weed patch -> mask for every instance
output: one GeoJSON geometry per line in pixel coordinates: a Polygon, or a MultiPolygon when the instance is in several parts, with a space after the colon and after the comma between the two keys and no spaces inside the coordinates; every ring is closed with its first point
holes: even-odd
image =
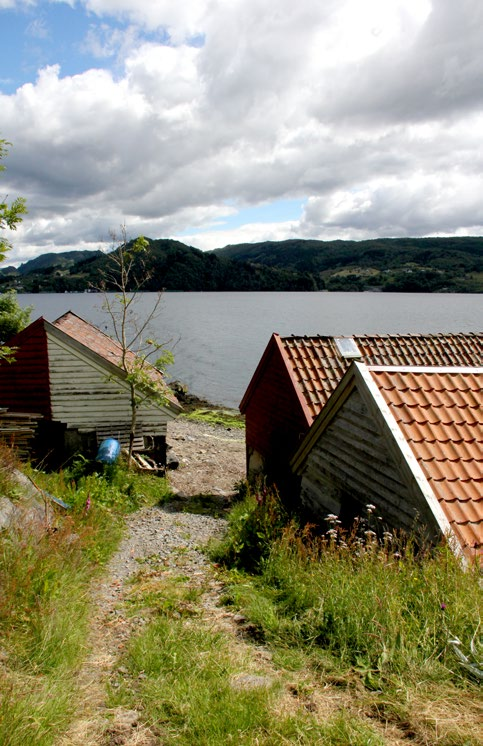
{"type": "Polygon", "coordinates": [[[273,542],[281,536],[288,521],[288,516],[276,491],[267,489],[263,486],[255,487],[245,484],[244,489],[245,494],[243,500],[235,504],[229,516],[229,525],[227,534],[225,539],[211,547],[210,554],[211,558],[217,562],[251,571],[257,571],[260,567],[262,562],[270,553],[273,542]]]}
{"type": "Polygon", "coordinates": [[[183,415],[186,419],[205,423],[214,426],[221,426],[228,429],[244,429],[245,425],[244,417],[235,410],[220,409],[212,408],[202,408],[191,411],[188,415],[183,415]]]}
{"type": "Polygon", "coordinates": [[[306,667],[322,682],[359,682],[376,709],[381,697],[392,704],[386,708],[404,732],[403,722],[414,724],[408,729],[424,742],[473,744],[475,736],[471,712],[476,713],[479,696],[478,685],[482,665],[481,628],[481,581],[477,567],[465,571],[448,546],[425,548],[419,537],[407,537],[370,527],[372,516],[360,521],[348,533],[342,530],[336,516],[329,516],[327,530],[316,535],[310,526],[301,529],[293,522],[284,521],[283,511],[272,512],[279,502],[273,492],[263,501],[249,493],[246,499],[234,507],[226,540],[215,548],[212,556],[228,568],[224,603],[240,611],[257,633],[272,649],[280,666],[294,670],[306,667]],[[457,690],[466,701],[465,708],[458,707],[460,740],[453,741],[455,730],[448,721],[425,719],[418,708],[416,692],[421,693],[429,712],[432,704],[424,695],[431,691],[436,698],[457,698],[457,690]]]}

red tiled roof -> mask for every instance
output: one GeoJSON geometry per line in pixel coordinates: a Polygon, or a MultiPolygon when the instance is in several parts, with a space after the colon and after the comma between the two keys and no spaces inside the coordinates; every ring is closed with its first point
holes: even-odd
{"type": "Polygon", "coordinates": [[[406,440],[409,444],[429,484],[461,545],[466,552],[483,554],[483,368],[474,369],[382,369],[368,368],[406,440]]]}
{"type": "MultiPolygon", "coordinates": [[[[117,367],[121,367],[122,357],[122,347],[117,341],[105,334],[100,330],[72,312],[70,311],[53,322],[54,326],[110,363],[117,367]]],[[[153,383],[165,387],[167,397],[172,404],[179,405],[175,397],[166,385],[162,373],[152,365],[148,365],[145,369],[153,383]]],[[[128,364],[133,364],[137,358],[133,351],[127,351],[127,358],[128,364]]]]}
{"type": "MultiPolygon", "coordinates": [[[[445,334],[363,335],[352,337],[361,354],[358,360],[368,365],[441,366],[479,366],[483,364],[483,334],[445,334]]],[[[303,337],[299,336],[281,337],[273,335],[279,341],[286,365],[297,387],[309,424],[318,414],[336,388],[354,358],[347,358],[342,356],[337,346],[337,337],[329,336],[321,336],[303,337]]]]}

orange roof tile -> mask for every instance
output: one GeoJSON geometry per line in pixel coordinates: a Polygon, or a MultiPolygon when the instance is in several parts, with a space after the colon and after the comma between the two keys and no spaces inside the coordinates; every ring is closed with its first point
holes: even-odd
{"type": "MultiPolygon", "coordinates": [[[[100,330],[72,312],[69,311],[52,323],[54,326],[111,364],[120,367],[122,360],[122,347],[117,341],[105,334],[100,330]]],[[[166,391],[166,395],[170,402],[180,408],[179,403],[166,384],[162,373],[152,365],[148,365],[145,370],[155,385],[162,385],[166,391]]],[[[134,363],[136,356],[134,352],[128,350],[127,357],[128,363],[134,363]]]]}
{"type": "Polygon", "coordinates": [[[369,368],[371,374],[418,462],[463,549],[467,552],[483,553],[483,368],[451,369],[438,368],[406,369],[387,368],[383,369],[369,368]]]}
{"type": "MultiPolygon", "coordinates": [[[[361,354],[358,359],[367,365],[402,366],[478,366],[483,364],[483,334],[455,334],[362,335],[352,337],[361,354]]],[[[292,336],[279,338],[285,363],[298,387],[300,396],[311,419],[315,419],[339,383],[354,358],[343,357],[337,346],[337,337],[316,335],[311,337],[292,336]]],[[[444,407],[455,401],[452,394],[450,400],[441,393],[436,394],[431,387],[427,394],[427,405],[433,407],[436,400],[444,407]]],[[[472,399],[474,407],[478,405],[477,400],[472,399]]]]}

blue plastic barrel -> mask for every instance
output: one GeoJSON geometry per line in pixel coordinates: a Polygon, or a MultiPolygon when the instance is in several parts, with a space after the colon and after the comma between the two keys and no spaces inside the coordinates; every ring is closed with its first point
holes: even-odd
{"type": "Polygon", "coordinates": [[[114,464],[117,460],[119,456],[121,448],[119,441],[113,438],[109,438],[102,441],[99,447],[96,460],[102,463],[109,464],[114,464]]]}

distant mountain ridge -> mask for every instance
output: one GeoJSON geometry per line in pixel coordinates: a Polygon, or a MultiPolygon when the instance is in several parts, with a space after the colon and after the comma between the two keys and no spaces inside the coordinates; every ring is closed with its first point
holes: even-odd
{"type": "MultiPolygon", "coordinates": [[[[458,237],[454,238],[384,238],[361,241],[326,241],[297,239],[275,242],[243,243],[205,252],[172,239],[147,239],[149,247],[143,256],[144,267],[149,277],[142,289],[149,291],[268,291],[362,291],[367,290],[401,292],[483,292],[483,237],[458,237]]],[[[100,251],[70,251],[45,254],[22,265],[18,269],[8,268],[0,271],[0,291],[13,286],[24,292],[80,292],[98,288],[109,262],[109,256],[100,251]]]]}
{"type": "Polygon", "coordinates": [[[93,258],[102,255],[102,251],[75,250],[57,253],[53,252],[43,254],[22,264],[18,268],[12,267],[4,268],[0,270],[0,274],[17,274],[23,276],[43,270],[48,270],[57,267],[65,268],[70,267],[86,259],[93,258]]]}
{"type": "Polygon", "coordinates": [[[311,275],[328,290],[363,290],[445,292],[481,292],[483,288],[483,237],[461,237],[437,238],[382,238],[359,241],[336,240],[330,241],[291,239],[279,242],[264,242],[234,245],[215,250],[215,254],[242,261],[259,263],[276,268],[280,267],[311,275]]]}

